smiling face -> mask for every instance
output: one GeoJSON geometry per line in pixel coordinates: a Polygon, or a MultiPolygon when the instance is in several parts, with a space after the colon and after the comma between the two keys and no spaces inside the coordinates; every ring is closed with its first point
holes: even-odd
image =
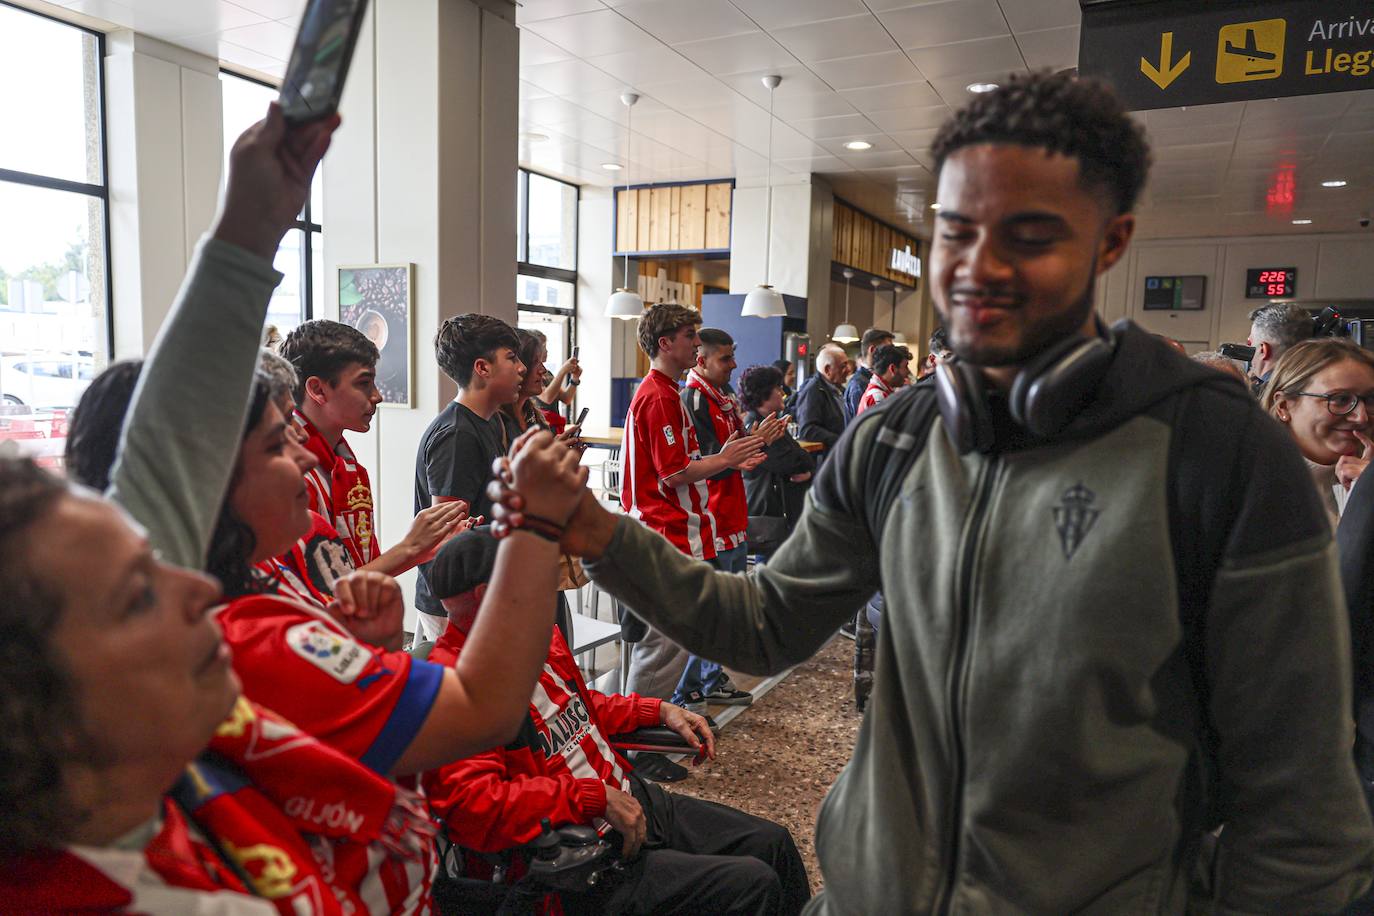
{"type": "Polygon", "coordinates": [[[319,463],[289,429],[281,412],[275,404],[268,402],[257,425],[245,436],[241,446],[229,502],[236,516],[252,529],[255,539],[255,549],[250,561],[257,562],[285,553],[295,541],[309,532],[312,526],[304,474],[319,463]]]}
{"type": "Polygon", "coordinates": [[[53,509],[33,525],[27,538],[30,566],[40,571],[63,608],[51,638],[63,656],[76,693],[82,729],[94,743],[96,770],[109,777],[75,780],[72,787],[80,804],[97,805],[149,793],[148,812],[156,811],[156,799],[205,745],[240,693],[228,650],[207,611],[219,600],[220,590],[214,579],[157,561],[144,536],[120,509],[91,495],[72,492],[62,497],[53,509]]]}
{"type": "Polygon", "coordinates": [[[939,180],[940,209],[931,254],[935,305],[956,355],[984,369],[995,384],[1009,384],[1017,368],[1053,343],[1073,334],[1093,335],[1092,292],[1097,274],[1115,264],[1125,251],[1134,227],[1133,216],[1113,214],[1106,191],[1082,184],[1077,160],[1037,148],[1000,144],[978,144],[957,150],[945,161],[939,180]]]}
{"type": "MultiPolygon", "coordinates": [[[[1363,448],[1355,432],[1368,436],[1371,425],[1369,410],[1362,400],[1352,412],[1344,416],[1331,414],[1324,399],[1285,391],[1276,396],[1274,415],[1288,426],[1304,456],[1317,464],[1332,466],[1344,455],[1360,455],[1363,448]]],[[[1343,393],[1365,397],[1374,396],[1374,368],[1354,360],[1344,360],[1319,371],[1301,387],[1304,393],[1321,395],[1343,393]]]]}

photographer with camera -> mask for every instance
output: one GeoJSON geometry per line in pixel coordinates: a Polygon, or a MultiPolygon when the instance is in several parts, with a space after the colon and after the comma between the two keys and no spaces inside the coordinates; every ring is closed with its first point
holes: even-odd
{"type": "Polygon", "coordinates": [[[1253,391],[1258,394],[1283,355],[1293,346],[1314,336],[1314,321],[1308,310],[1292,303],[1268,305],[1254,310],[1250,314],[1251,330],[1246,343],[1255,350],[1249,362],[1249,375],[1253,391]]]}

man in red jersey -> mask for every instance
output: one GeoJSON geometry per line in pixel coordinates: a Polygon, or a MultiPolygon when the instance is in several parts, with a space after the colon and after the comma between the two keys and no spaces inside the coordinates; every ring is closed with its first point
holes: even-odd
{"type": "MultiPolygon", "coordinates": [[[[731,437],[745,433],[739,405],[729,382],[736,365],[734,339],[724,330],[705,328],[698,332],[699,349],[695,367],[690,368],[680,397],[692,421],[701,455],[716,456],[731,437]]],[[[741,470],[729,467],[707,479],[708,504],[715,527],[715,558],[711,563],[723,571],[743,573],[747,566],[746,530],[748,525],[748,505],[741,470]]],[[[736,687],[718,664],[692,656],[677,694],[690,710],[705,714],[708,702],[729,705],[750,705],[753,695],[736,687]]],[[[771,415],[750,432],[762,438],[764,447],[779,439],[787,422],[771,415]]]]}
{"type": "MultiPolygon", "coordinates": [[[[703,458],[692,420],[681,400],[677,380],[697,362],[699,312],[683,305],[659,303],[649,308],[638,321],[638,342],[653,366],[633,396],[625,422],[621,503],[630,516],[661,535],[686,555],[709,561],[716,559],[716,521],[710,509],[708,479],[727,470],[750,470],[764,460],[762,437],[736,432],[727,437],[718,453],[703,458]]],[[[652,628],[632,649],[626,691],[652,697],[668,697],[681,706],[693,692],[705,696],[718,686],[725,673],[718,667],[695,658],[652,628]]]]}
{"type": "MultiPolygon", "coordinates": [[[[667,726],[705,757],[714,757],[714,738],[705,718],[658,699],[628,695],[605,695],[588,688],[563,637],[554,629],[541,677],[535,686],[525,724],[513,742],[435,769],[424,776],[425,793],[453,843],[481,854],[499,853],[522,847],[538,837],[544,817],[556,826],[579,824],[594,827],[622,856],[621,874],[580,895],[561,895],[562,913],[631,914],[797,914],[810,896],[807,874],[790,833],[784,827],[725,806],[668,793],[640,778],[610,745],[610,736],[648,726],[667,726]]],[[[431,583],[449,615],[449,625],[428,654],[429,663],[456,664],[478,615],[494,566],[497,543],[484,529],[461,534],[445,545],[430,568],[431,583]]],[[[479,854],[465,856],[468,877],[489,881],[494,867],[479,854]]],[[[524,861],[515,861],[507,874],[515,880],[523,873],[524,861]]],[[[488,604],[479,614],[504,613],[504,608],[488,604]]]]}
{"type": "Polygon", "coordinates": [[[906,384],[910,376],[909,365],[912,353],[905,347],[891,344],[887,344],[877,350],[873,357],[871,378],[859,402],[856,415],[860,414],[884,400],[906,384]]]}

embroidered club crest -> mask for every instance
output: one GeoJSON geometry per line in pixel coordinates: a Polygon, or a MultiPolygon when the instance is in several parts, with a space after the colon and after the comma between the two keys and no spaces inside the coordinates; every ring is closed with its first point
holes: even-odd
{"type": "Polygon", "coordinates": [[[1059,534],[1064,555],[1066,560],[1071,558],[1095,523],[1100,513],[1093,505],[1097,495],[1080,482],[1063,493],[1060,504],[1052,509],[1056,527],[1059,534]]]}

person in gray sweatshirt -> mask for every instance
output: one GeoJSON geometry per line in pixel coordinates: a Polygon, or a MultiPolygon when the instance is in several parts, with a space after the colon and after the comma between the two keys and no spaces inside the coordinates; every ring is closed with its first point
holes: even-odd
{"type": "MultiPolygon", "coordinates": [[[[929,268],[934,300],[955,357],[938,365],[934,382],[907,388],[853,422],[822,467],[794,533],[766,565],[745,576],[720,574],[586,496],[563,536],[563,548],[583,557],[591,578],[680,645],[748,673],[778,672],[809,657],[880,587],[887,601],[871,702],[851,759],[818,814],[816,847],[825,885],[810,913],[1314,913],[1338,911],[1367,887],[1374,864],[1374,833],[1353,764],[1349,635],[1331,535],[1298,452],[1237,381],[1191,362],[1127,321],[1108,329],[1093,314],[1095,281],[1126,253],[1150,159],[1144,135],[1108,87],[1066,75],[1029,74],[977,98],[944,125],[934,142],[939,204],[929,268]]],[[[507,487],[498,513],[520,524],[520,495],[507,487]]]]}

